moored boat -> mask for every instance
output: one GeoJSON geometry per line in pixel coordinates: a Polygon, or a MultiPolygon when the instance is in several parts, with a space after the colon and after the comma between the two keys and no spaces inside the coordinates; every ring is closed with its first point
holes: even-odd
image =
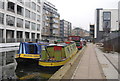
{"type": "Polygon", "coordinates": [[[19,49],[17,54],[16,55],[16,59],[18,63],[22,62],[23,63],[35,63],[35,61],[38,65],[38,59],[40,59],[41,54],[41,50],[42,46],[48,45],[45,43],[39,43],[25,42],[21,42],[19,46],[19,49]]]}
{"type": "Polygon", "coordinates": [[[70,60],[73,56],[74,55],[76,54],[78,50],[76,46],[76,43],[74,42],[68,42],[59,44],[54,44],[50,45],[52,44],[43,47],[42,51],[41,52],[41,58],[39,60],[39,65],[42,66],[47,67],[51,67],[62,66],[63,65],[70,60]]]}

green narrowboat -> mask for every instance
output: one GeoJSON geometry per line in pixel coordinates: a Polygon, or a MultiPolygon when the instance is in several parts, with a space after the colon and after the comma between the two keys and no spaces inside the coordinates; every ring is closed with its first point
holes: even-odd
{"type": "Polygon", "coordinates": [[[52,44],[42,47],[41,56],[41,58],[39,60],[39,65],[42,66],[47,67],[51,67],[62,66],[63,65],[70,60],[73,56],[74,55],[76,54],[78,50],[76,46],[76,43],[74,42],[67,42],[59,44],[54,44],[50,45],[52,44]]]}

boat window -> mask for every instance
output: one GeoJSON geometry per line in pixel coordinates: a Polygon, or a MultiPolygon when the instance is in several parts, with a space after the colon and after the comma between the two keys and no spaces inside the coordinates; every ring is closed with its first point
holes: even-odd
{"type": "Polygon", "coordinates": [[[37,54],[37,46],[33,44],[29,45],[28,44],[29,50],[29,54],[37,54]]]}
{"type": "Polygon", "coordinates": [[[45,50],[45,46],[41,46],[42,50],[45,50]]]}
{"type": "Polygon", "coordinates": [[[68,47],[67,49],[70,54],[70,51],[68,47]]]}

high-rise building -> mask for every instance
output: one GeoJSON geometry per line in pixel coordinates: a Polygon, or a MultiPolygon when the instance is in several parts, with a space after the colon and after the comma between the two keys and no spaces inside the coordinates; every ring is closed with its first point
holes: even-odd
{"type": "Polygon", "coordinates": [[[45,0],[43,2],[42,17],[43,17],[42,24],[42,39],[44,40],[48,39],[46,40],[50,39],[48,40],[56,40],[60,39],[60,17],[59,12],[58,14],[56,7],[55,9],[55,5],[54,5],[49,2],[45,0]]]}
{"type": "Polygon", "coordinates": [[[71,23],[63,19],[64,20],[60,20],[60,36],[62,40],[67,40],[68,36],[70,36],[71,35],[72,25],[71,23]]]}
{"type": "Polygon", "coordinates": [[[6,43],[16,42],[25,41],[35,41],[37,39],[41,39],[41,28],[42,16],[41,18],[42,14],[41,15],[42,6],[40,0],[3,0],[1,1],[0,2],[0,44],[1,42],[6,43]]]}

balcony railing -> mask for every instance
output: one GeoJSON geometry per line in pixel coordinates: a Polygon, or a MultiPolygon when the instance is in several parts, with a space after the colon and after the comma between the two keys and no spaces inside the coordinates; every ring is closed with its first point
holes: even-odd
{"type": "Polygon", "coordinates": [[[4,38],[0,38],[0,43],[5,43],[5,39],[4,38]]]}
{"type": "Polygon", "coordinates": [[[24,39],[22,38],[17,38],[17,42],[24,42],[24,39]]]}
{"type": "Polygon", "coordinates": [[[14,43],[15,41],[15,39],[13,38],[9,39],[6,39],[6,43],[14,43]]]}
{"type": "Polygon", "coordinates": [[[26,42],[30,41],[30,39],[25,39],[25,43],[26,42]]]}

